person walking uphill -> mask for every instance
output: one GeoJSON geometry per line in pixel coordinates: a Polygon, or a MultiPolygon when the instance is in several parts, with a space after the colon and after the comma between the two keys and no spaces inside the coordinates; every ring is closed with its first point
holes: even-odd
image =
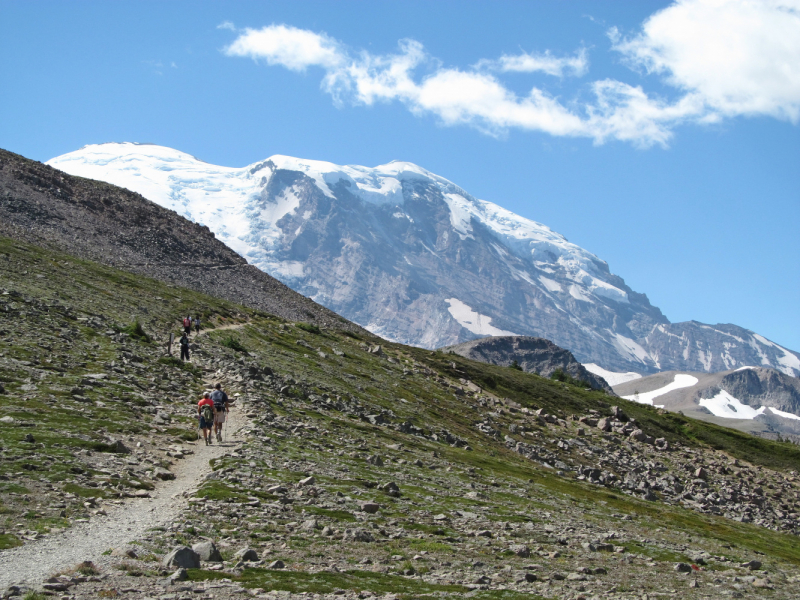
{"type": "Polygon", "coordinates": [[[213,400],[212,401],[209,392],[205,392],[203,397],[198,403],[197,412],[198,410],[199,423],[199,427],[203,432],[204,439],[207,446],[213,443],[211,433],[216,415],[216,411],[213,400]]]}
{"type": "Polygon", "coordinates": [[[184,332],[179,340],[180,347],[181,351],[181,361],[190,360],[189,349],[189,340],[187,334],[184,332]]]}
{"type": "Polygon", "coordinates": [[[201,320],[199,314],[194,320],[194,324],[196,332],[197,333],[199,334],[201,329],[201,320]]]}
{"type": "Polygon", "coordinates": [[[229,411],[229,399],[226,393],[221,388],[221,384],[216,382],[215,389],[210,396],[214,404],[215,410],[215,418],[214,422],[215,428],[215,434],[217,441],[222,442],[222,427],[226,420],[227,414],[229,411]]]}
{"type": "Polygon", "coordinates": [[[187,315],[183,320],[183,325],[185,334],[189,335],[191,333],[192,325],[192,320],[191,316],[187,315]]]}

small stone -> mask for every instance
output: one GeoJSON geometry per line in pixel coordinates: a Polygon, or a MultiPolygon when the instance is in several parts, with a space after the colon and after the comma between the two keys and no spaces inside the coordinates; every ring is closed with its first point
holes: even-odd
{"type": "Polygon", "coordinates": [[[741,567],[746,568],[750,570],[757,570],[761,569],[762,565],[761,561],[755,560],[751,560],[751,561],[744,563],[740,565],[741,567]]]}
{"type": "Polygon", "coordinates": [[[385,465],[383,460],[380,456],[376,455],[370,455],[366,460],[366,462],[375,466],[381,466],[385,465]]]}
{"type": "Polygon", "coordinates": [[[698,588],[701,586],[700,585],[697,579],[692,579],[689,584],[689,587],[692,588],[698,588]]]}
{"type": "Polygon", "coordinates": [[[185,568],[180,568],[174,572],[169,578],[173,581],[186,581],[188,578],[188,574],[185,568]]]}
{"type": "Polygon", "coordinates": [[[366,502],[361,504],[361,509],[362,511],[370,514],[374,514],[378,512],[380,508],[379,504],[372,502],[366,502]]]}
{"type": "Polygon", "coordinates": [[[765,589],[772,589],[773,587],[768,579],[764,578],[756,578],[751,584],[753,587],[765,589]]]}
{"type": "Polygon", "coordinates": [[[284,569],[285,567],[285,563],[281,560],[275,560],[267,565],[267,568],[272,569],[284,569]]]}
{"type": "Polygon", "coordinates": [[[29,433],[27,434],[26,434],[23,441],[27,443],[35,443],[35,439],[33,435],[29,433]]]}
{"type": "Polygon", "coordinates": [[[160,467],[156,467],[153,474],[155,478],[163,480],[173,480],[176,478],[174,473],[164,468],[160,467]]]}
{"type": "Polygon", "coordinates": [[[8,424],[12,424],[16,421],[13,417],[9,416],[5,416],[0,418],[0,423],[8,424]]]}
{"type": "Polygon", "coordinates": [[[673,567],[676,572],[683,573],[689,573],[692,571],[692,567],[689,564],[680,562],[682,563],[678,563],[673,567]]]}
{"type": "Polygon", "coordinates": [[[315,480],[313,476],[310,476],[303,479],[298,482],[298,486],[302,487],[314,485],[315,484],[315,480]]]}
{"type": "Polygon", "coordinates": [[[707,478],[708,474],[706,470],[702,467],[698,468],[694,473],[695,478],[700,479],[705,481],[707,478]]]}
{"type": "Polygon", "coordinates": [[[321,530],[321,535],[325,536],[329,536],[333,535],[334,531],[330,526],[326,526],[321,530]]]}
{"type": "Polygon", "coordinates": [[[301,526],[301,530],[312,531],[318,528],[318,521],[315,519],[310,519],[303,522],[301,526]]]}
{"type": "Polygon", "coordinates": [[[514,544],[509,547],[509,550],[518,556],[522,558],[526,558],[530,557],[531,551],[530,553],[530,549],[527,545],[521,544],[514,544]]]}

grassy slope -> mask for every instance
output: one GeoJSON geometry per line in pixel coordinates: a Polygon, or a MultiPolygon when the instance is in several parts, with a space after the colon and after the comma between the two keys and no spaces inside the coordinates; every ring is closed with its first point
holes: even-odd
{"type": "MultiPolygon", "coordinates": [[[[384,505],[383,520],[400,520],[408,530],[442,530],[437,539],[396,541],[385,551],[408,554],[428,546],[433,554],[451,555],[453,548],[444,538],[457,532],[429,524],[429,514],[489,506],[492,520],[537,522],[537,511],[579,510],[587,523],[605,523],[618,513],[639,517],[644,533],[664,526],[673,540],[696,535],[732,547],[758,551],[800,565],[800,550],[793,536],[661,504],[642,501],[620,493],[559,476],[508,450],[504,444],[474,430],[485,409],[452,387],[462,378],[475,382],[495,396],[565,417],[594,409],[606,414],[613,403],[621,406],[650,434],[693,447],[712,447],[755,464],[778,469],[800,470],[800,452],[795,446],[776,443],[543,378],[450,355],[383,342],[384,358],[366,351],[376,340],[328,331],[316,333],[244,307],[120,271],[0,238],[0,289],[23,294],[0,296],[8,309],[0,314],[0,359],[23,361],[0,367],[0,381],[8,392],[0,398],[4,413],[18,420],[13,426],[0,424],[0,494],[7,532],[0,534],[0,544],[13,545],[19,538],[10,532],[20,522],[33,532],[69,525],[69,520],[86,516],[80,496],[112,496],[121,482],[95,472],[96,487],[74,483],[75,469],[82,469],[81,453],[109,451],[108,439],[145,433],[151,418],[134,407],[152,407],[156,397],[161,405],[188,406],[203,387],[201,371],[158,359],[163,355],[162,341],[170,330],[176,331],[178,315],[201,312],[209,324],[242,324],[241,330],[210,332],[205,353],[233,362],[244,355],[230,347],[232,339],[256,361],[297,382],[284,399],[270,398],[277,415],[311,422],[331,433],[308,441],[281,435],[272,440],[275,453],[287,462],[329,462],[333,451],[349,469],[349,479],[319,477],[328,490],[351,494],[354,487],[373,491],[375,483],[388,477],[362,460],[371,451],[411,459],[437,456],[437,461],[455,467],[451,474],[404,465],[403,503],[374,491],[384,505]],[[472,451],[374,426],[339,410],[316,410],[306,399],[323,394],[365,407],[370,413],[391,412],[393,422],[407,421],[430,432],[444,429],[469,443],[472,451]],[[100,388],[82,385],[86,374],[107,371],[111,363],[120,364],[126,356],[138,355],[142,362],[128,364],[127,374],[100,388]],[[42,497],[63,490],[77,497],[66,504],[63,515],[48,509],[47,502],[19,511],[20,496],[42,497]],[[111,341],[106,331],[124,328],[138,318],[159,343],[130,339],[122,345],[111,341]],[[470,500],[452,492],[453,484],[481,483],[485,498],[470,500]],[[101,327],[82,319],[102,315],[101,327]],[[75,386],[82,387],[82,400],[73,400],[75,386]],[[400,443],[404,449],[389,453],[385,448],[400,443]],[[34,433],[35,444],[22,441],[27,433],[34,433]]],[[[242,499],[265,492],[213,481],[202,492],[209,497],[242,499]]],[[[176,419],[156,435],[155,447],[193,435],[192,421],[176,419]]],[[[298,481],[305,472],[265,463],[257,467],[261,473],[278,481],[298,481]]],[[[348,510],[315,509],[322,516],[345,523],[353,517],[348,510]]],[[[502,413],[497,419],[503,428],[515,420],[514,413],[502,413]]],[[[232,456],[214,468],[236,467],[238,459],[232,456]]],[[[655,555],[664,550],[644,544],[641,553],[655,555]]],[[[122,484],[145,488],[148,483],[140,479],[122,484]]],[[[251,577],[253,586],[276,574],[251,577]]],[[[255,534],[270,537],[269,525],[255,534]]],[[[546,438],[549,430],[544,426],[539,433],[546,438]]],[[[317,589],[307,582],[302,589],[317,589]]]]}

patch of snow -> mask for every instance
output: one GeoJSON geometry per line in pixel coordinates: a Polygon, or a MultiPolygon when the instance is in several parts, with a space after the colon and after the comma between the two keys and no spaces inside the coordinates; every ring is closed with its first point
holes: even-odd
{"type": "Polygon", "coordinates": [[[613,336],[612,341],[613,344],[623,356],[626,356],[633,360],[646,364],[649,357],[650,359],[649,353],[641,346],[633,340],[621,334],[608,330],[607,331],[613,336]]]}
{"type": "Polygon", "coordinates": [[[583,366],[590,372],[601,377],[612,387],[629,381],[641,378],[641,374],[633,372],[613,372],[605,369],[594,363],[583,364],[583,366]]]}
{"type": "Polygon", "coordinates": [[[448,310],[454,319],[465,328],[476,335],[493,336],[514,336],[519,334],[508,331],[502,330],[491,325],[492,318],[481,314],[477,312],[461,301],[455,298],[445,299],[449,306],[448,310]]]}
{"type": "Polygon", "coordinates": [[[764,345],[773,347],[781,351],[783,355],[777,359],[779,363],[783,368],[777,367],[784,373],[794,376],[800,373],[800,358],[786,349],[774,343],[758,334],[753,334],[753,337],[764,345]]]}
{"type": "Polygon", "coordinates": [[[735,371],[740,371],[745,370],[758,368],[759,367],[749,366],[745,366],[735,369],[735,371]]]}
{"type": "Polygon", "coordinates": [[[562,292],[563,290],[560,284],[554,280],[541,276],[539,276],[539,280],[546,289],[551,292],[562,292]]]}
{"type": "Polygon", "coordinates": [[[800,416],[787,412],[776,409],[771,407],[767,407],[768,410],[778,416],[789,419],[800,420],[800,416]]]}
{"type": "Polygon", "coordinates": [[[739,400],[731,395],[726,390],[722,390],[711,399],[700,399],[699,405],[705,407],[713,414],[718,417],[734,419],[751,420],[764,413],[766,407],[761,407],[757,409],[743,403],[739,400]]]}
{"type": "Polygon", "coordinates": [[[648,392],[631,395],[627,396],[623,396],[624,399],[631,400],[639,403],[653,405],[653,400],[658,397],[678,389],[695,386],[699,380],[693,376],[685,374],[676,374],[672,382],[664,387],[648,392]]]}
{"type": "Polygon", "coordinates": [[[584,293],[583,289],[572,283],[569,288],[569,294],[574,298],[580,301],[592,303],[592,299],[584,293]]]}

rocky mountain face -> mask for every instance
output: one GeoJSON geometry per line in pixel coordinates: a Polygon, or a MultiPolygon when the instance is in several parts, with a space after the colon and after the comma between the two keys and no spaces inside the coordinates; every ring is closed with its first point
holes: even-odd
{"type": "Polygon", "coordinates": [[[543,337],[572,352],[581,362],[595,363],[608,370],[647,373],[666,370],[710,371],[752,365],[773,367],[791,375],[800,374],[800,356],[734,324],[710,326],[694,322],[672,324],[645,296],[630,289],[602,260],[544,226],[472,196],[453,183],[409,162],[394,162],[371,169],[277,156],[243,168],[218,167],[166,147],[131,144],[93,145],[53,159],[47,163],[67,172],[124,186],[211,229],[218,238],[255,265],[305,295],[387,339],[429,348],[451,345],[486,336],[522,335],[543,337]]]}
{"type": "Polygon", "coordinates": [[[254,266],[217,239],[208,227],[193,222],[144,198],[140,194],[105,183],[72,176],[51,167],[0,149],[0,234],[66,252],[74,256],[91,260],[264,310],[291,320],[313,322],[322,325],[356,330],[360,328],[296,292],[254,266]]]}
{"type": "Polygon", "coordinates": [[[589,372],[569,351],[559,347],[546,339],[523,336],[499,336],[482,338],[440,349],[445,352],[452,352],[473,360],[508,367],[516,362],[523,371],[540,375],[548,378],[559,370],[576,380],[584,382],[594,389],[601,389],[613,394],[613,390],[603,378],[589,372]]]}

